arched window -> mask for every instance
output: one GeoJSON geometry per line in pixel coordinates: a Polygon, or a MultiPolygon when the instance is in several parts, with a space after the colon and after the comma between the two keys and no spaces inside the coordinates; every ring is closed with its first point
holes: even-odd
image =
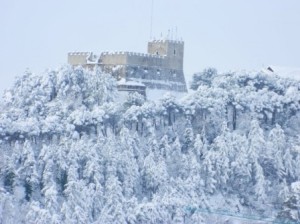
{"type": "Polygon", "coordinates": [[[174,48],[174,55],[176,55],[176,50],[174,48]]]}

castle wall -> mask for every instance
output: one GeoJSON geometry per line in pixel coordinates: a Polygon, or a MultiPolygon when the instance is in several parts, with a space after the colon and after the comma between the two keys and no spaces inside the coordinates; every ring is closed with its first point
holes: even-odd
{"type": "Polygon", "coordinates": [[[111,74],[118,79],[123,78],[134,81],[142,83],[148,87],[146,88],[155,89],[160,89],[176,91],[181,92],[186,92],[187,90],[184,75],[182,70],[173,70],[166,68],[150,66],[118,65],[102,65],[102,69],[106,72],[111,74]]]}
{"type": "Polygon", "coordinates": [[[165,57],[161,56],[152,55],[146,54],[133,53],[129,53],[128,55],[128,59],[127,64],[130,65],[142,66],[149,67],[164,67],[165,65],[165,57]]]}
{"type": "Polygon", "coordinates": [[[124,52],[118,52],[114,53],[102,53],[100,57],[100,63],[106,65],[124,65],[128,64],[127,59],[127,54],[124,52]]]}
{"type": "Polygon", "coordinates": [[[129,78],[149,79],[149,80],[153,79],[154,80],[164,80],[178,82],[184,82],[185,80],[183,75],[183,71],[179,70],[172,70],[167,68],[163,68],[146,66],[135,66],[130,65],[126,66],[126,77],[129,78]]]}
{"type": "Polygon", "coordinates": [[[73,52],[68,54],[68,63],[71,65],[75,65],[73,66],[80,65],[85,65],[87,62],[87,57],[92,53],[90,52],[73,52]]]}

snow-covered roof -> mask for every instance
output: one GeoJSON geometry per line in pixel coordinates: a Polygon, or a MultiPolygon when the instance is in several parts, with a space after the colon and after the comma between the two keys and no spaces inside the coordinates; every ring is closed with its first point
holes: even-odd
{"type": "Polygon", "coordinates": [[[123,85],[134,86],[139,86],[144,87],[146,86],[142,83],[134,81],[129,81],[131,80],[126,81],[124,78],[120,80],[116,83],[119,85],[123,85]]]}
{"type": "Polygon", "coordinates": [[[279,66],[275,66],[271,65],[273,66],[268,66],[267,68],[263,68],[262,71],[267,74],[272,75],[274,74],[284,78],[288,78],[298,80],[300,80],[300,68],[283,67],[279,66]]]}

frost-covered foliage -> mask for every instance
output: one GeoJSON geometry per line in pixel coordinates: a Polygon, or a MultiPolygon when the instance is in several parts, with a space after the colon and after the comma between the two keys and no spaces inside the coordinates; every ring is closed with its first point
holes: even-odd
{"type": "Polygon", "coordinates": [[[300,99],[299,82],[261,74],[233,73],[220,75],[212,68],[194,76],[194,92],[179,100],[167,93],[157,102],[148,101],[136,94],[131,94],[125,102],[116,102],[116,82],[112,77],[97,70],[92,72],[79,68],[64,67],[56,71],[49,71],[41,76],[34,76],[28,72],[17,80],[13,88],[5,93],[0,110],[0,223],[221,223],[238,221],[253,222],[260,220],[272,220],[282,223],[300,222],[300,99]]]}

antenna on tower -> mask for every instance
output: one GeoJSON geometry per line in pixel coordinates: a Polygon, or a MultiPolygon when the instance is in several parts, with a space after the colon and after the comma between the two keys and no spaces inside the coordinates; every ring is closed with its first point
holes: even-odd
{"type": "Polygon", "coordinates": [[[152,33],[153,19],[153,8],[154,0],[151,0],[151,10],[150,25],[150,41],[152,38],[152,33]]]}

